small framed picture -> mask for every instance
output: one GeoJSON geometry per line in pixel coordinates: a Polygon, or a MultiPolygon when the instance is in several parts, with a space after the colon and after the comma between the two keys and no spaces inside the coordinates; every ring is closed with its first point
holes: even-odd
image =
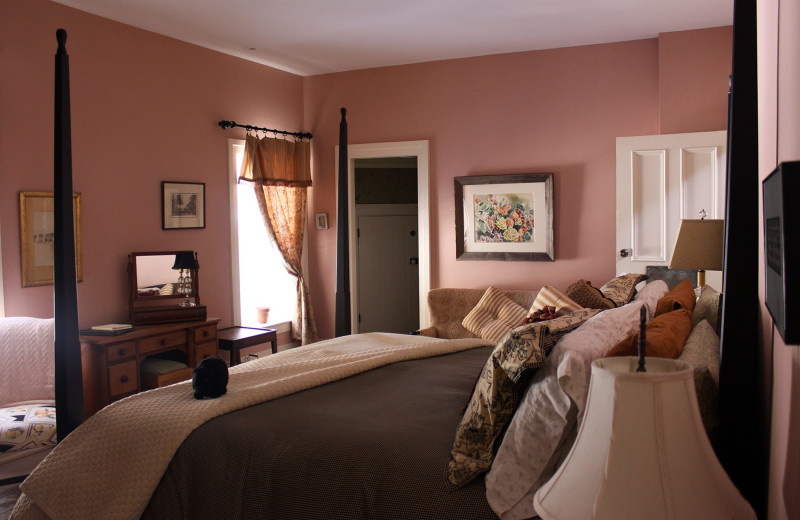
{"type": "MultiPolygon", "coordinates": [[[[55,205],[53,192],[20,192],[20,231],[22,270],[22,287],[29,287],[49,285],[54,284],[54,231],[55,205]]],[[[81,218],[81,193],[73,193],[73,202],[74,228],[77,280],[82,282],[81,218]]]]}
{"type": "Polygon", "coordinates": [[[328,224],[328,213],[318,213],[315,215],[316,225],[316,229],[328,229],[329,225],[328,224]]]}
{"type": "Polygon", "coordinates": [[[166,230],[177,229],[192,229],[205,228],[205,208],[204,204],[205,194],[205,183],[189,183],[165,181],[162,184],[162,229],[166,230]]]}

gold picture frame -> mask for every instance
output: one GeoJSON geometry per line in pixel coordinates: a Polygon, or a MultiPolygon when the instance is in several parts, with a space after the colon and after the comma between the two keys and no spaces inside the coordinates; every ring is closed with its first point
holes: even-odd
{"type": "MultiPolygon", "coordinates": [[[[21,270],[23,287],[31,287],[49,285],[54,284],[54,245],[53,241],[55,213],[54,208],[54,192],[19,192],[20,210],[21,270]]],[[[81,220],[81,193],[73,193],[73,202],[77,280],[82,282],[81,220]]]]}

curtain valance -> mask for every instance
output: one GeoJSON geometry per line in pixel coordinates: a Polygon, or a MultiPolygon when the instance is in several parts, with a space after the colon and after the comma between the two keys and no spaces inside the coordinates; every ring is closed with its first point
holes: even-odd
{"type": "Polygon", "coordinates": [[[245,143],[245,151],[239,180],[253,183],[260,186],[274,186],[307,187],[312,186],[310,167],[310,141],[291,141],[268,137],[260,139],[255,136],[247,135],[245,143]]]}

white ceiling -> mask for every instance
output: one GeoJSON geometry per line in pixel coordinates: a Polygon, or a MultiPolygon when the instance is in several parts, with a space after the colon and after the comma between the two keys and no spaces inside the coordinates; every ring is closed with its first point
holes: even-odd
{"type": "Polygon", "coordinates": [[[656,37],[661,32],[732,25],[733,0],[54,0],[59,3],[140,28],[301,75],[307,75],[456,58],[656,37]]]}

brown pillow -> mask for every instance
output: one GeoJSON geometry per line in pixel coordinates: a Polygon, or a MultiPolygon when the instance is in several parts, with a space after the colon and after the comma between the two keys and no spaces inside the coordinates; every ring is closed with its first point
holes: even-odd
{"type": "Polygon", "coordinates": [[[628,273],[616,277],[603,285],[600,289],[604,296],[614,302],[616,307],[620,307],[630,302],[633,298],[636,292],[636,285],[647,278],[646,275],[639,273],[628,273]]]}
{"type": "Polygon", "coordinates": [[[569,286],[567,290],[567,296],[582,307],[596,309],[607,309],[614,308],[616,304],[610,299],[605,297],[601,291],[591,285],[591,282],[581,279],[569,286]]]}
{"type": "Polygon", "coordinates": [[[656,317],[663,314],[671,312],[678,309],[686,309],[691,313],[694,309],[696,302],[696,297],[693,286],[688,280],[685,280],[677,285],[666,295],[658,301],[655,314],[656,317]]]}
{"type": "MultiPolygon", "coordinates": [[[[682,352],[685,343],[692,329],[692,315],[689,309],[679,309],[658,316],[649,321],[646,326],[646,355],[650,357],[656,357],[672,359],[678,358],[682,352]]],[[[638,356],[638,349],[639,333],[637,332],[621,341],[609,350],[606,357],[621,356],[638,356]]]]}

